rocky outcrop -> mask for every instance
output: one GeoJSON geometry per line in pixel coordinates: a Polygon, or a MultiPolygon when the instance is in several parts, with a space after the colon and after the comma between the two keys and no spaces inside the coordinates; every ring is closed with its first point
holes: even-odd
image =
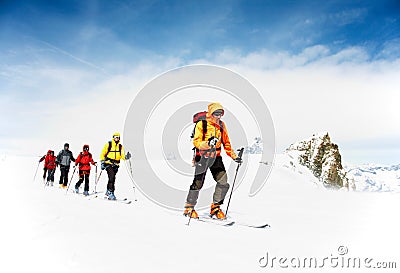
{"type": "Polygon", "coordinates": [[[315,135],[309,139],[292,144],[286,151],[292,153],[296,153],[300,164],[309,168],[318,179],[322,182],[324,186],[337,189],[345,187],[346,189],[353,188],[354,182],[350,187],[349,182],[341,162],[341,157],[338,145],[331,142],[331,140],[327,132],[323,134],[315,135]]]}

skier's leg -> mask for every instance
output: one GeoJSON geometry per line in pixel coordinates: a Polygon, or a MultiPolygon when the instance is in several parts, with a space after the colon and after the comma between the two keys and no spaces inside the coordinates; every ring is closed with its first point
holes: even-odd
{"type": "Polygon", "coordinates": [[[68,175],[69,171],[69,167],[68,165],[65,169],[65,173],[63,185],[65,186],[63,187],[67,187],[68,183],[68,175]]]}
{"type": "Polygon", "coordinates": [[[114,192],[115,188],[115,175],[114,168],[111,166],[110,166],[106,168],[106,170],[108,175],[108,179],[107,190],[111,192],[114,192]]]}
{"type": "Polygon", "coordinates": [[[51,181],[51,179],[52,169],[47,169],[47,182],[51,181]]]}
{"type": "Polygon", "coordinates": [[[217,182],[213,196],[213,203],[215,204],[219,204],[219,205],[223,204],[225,197],[229,189],[229,185],[227,181],[227,176],[225,168],[222,160],[221,156],[217,157],[214,163],[210,168],[210,170],[212,174],[215,181],[217,182]]]}
{"type": "Polygon", "coordinates": [[[42,169],[44,170],[43,179],[43,180],[46,179],[47,168],[42,169]]]}
{"type": "Polygon", "coordinates": [[[90,173],[89,171],[85,171],[84,177],[85,179],[84,191],[88,192],[89,190],[89,177],[90,173]]]}
{"type": "Polygon", "coordinates": [[[81,185],[83,183],[84,177],[83,171],[79,170],[79,179],[77,183],[75,185],[75,189],[78,189],[81,185]]]}
{"type": "Polygon", "coordinates": [[[64,166],[60,166],[60,178],[59,182],[60,186],[63,185],[64,181],[65,172],[65,168],[64,166]]]}
{"type": "Polygon", "coordinates": [[[53,168],[49,174],[49,178],[50,186],[53,186],[54,180],[55,169],[56,171],[55,167],[54,170],[53,168]]]}
{"type": "Polygon", "coordinates": [[[199,192],[203,186],[206,174],[207,168],[206,163],[207,165],[207,161],[204,157],[198,158],[200,157],[196,157],[195,173],[194,178],[189,190],[186,201],[186,204],[194,207],[197,203],[199,192]]]}

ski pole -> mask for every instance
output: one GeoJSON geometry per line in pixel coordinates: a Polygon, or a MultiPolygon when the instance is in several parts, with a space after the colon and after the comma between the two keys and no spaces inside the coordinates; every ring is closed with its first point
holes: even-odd
{"type": "Polygon", "coordinates": [[[97,180],[97,172],[98,174],[97,170],[98,172],[97,163],[95,166],[95,192],[96,194],[96,190],[97,182],[96,184],[97,180]]]}
{"type": "Polygon", "coordinates": [[[129,165],[129,166],[131,177],[132,182],[133,186],[134,196],[136,202],[137,200],[136,193],[136,189],[133,179],[133,173],[132,166],[130,158],[128,159],[129,165]]]}
{"type": "MultiPolygon", "coordinates": [[[[100,173],[95,183],[95,193],[97,193],[97,185],[103,171],[103,168],[100,172],[100,173]]],[[[97,165],[96,167],[96,173],[97,171],[97,165]]]]}
{"type": "MultiPolygon", "coordinates": [[[[235,183],[237,176],[239,168],[241,164],[242,163],[238,163],[238,166],[237,166],[235,175],[234,180],[232,186],[231,192],[229,198],[226,211],[225,216],[227,219],[228,211],[232,195],[234,188],[235,183]]],[[[241,159],[243,154],[244,148],[242,148],[237,151],[239,151],[238,155],[238,159],[239,158],[241,159]]]]}
{"type": "Polygon", "coordinates": [[[40,163],[40,161],[39,161],[37,166],[33,180],[33,183],[35,181],[37,173],[40,163]]]}
{"type": "Polygon", "coordinates": [[[71,183],[75,172],[76,170],[76,165],[72,168],[74,168],[74,170],[70,180],[68,184],[67,191],[66,189],[66,194],[67,194],[71,183]]]}

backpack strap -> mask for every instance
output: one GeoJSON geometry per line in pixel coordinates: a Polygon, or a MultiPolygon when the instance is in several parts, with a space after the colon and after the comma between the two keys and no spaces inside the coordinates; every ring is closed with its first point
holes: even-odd
{"type": "Polygon", "coordinates": [[[207,120],[202,120],[203,134],[202,138],[203,142],[205,140],[205,136],[207,132],[207,120]]]}
{"type": "Polygon", "coordinates": [[[221,136],[221,142],[224,146],[223,137],[222,137],[224,130],[224,126],[222,121],[220,119],[219,121],[221,136]]]}

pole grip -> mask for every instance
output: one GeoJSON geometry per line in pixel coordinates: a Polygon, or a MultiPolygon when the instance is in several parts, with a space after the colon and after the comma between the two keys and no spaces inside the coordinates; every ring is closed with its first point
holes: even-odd
{"type": "Polygon", "coordinates": [[[239,158],[243,158],[242,157],[244,151],[244,147],[241,148],[237,150],[239,151],[238,156],[239,158]]]}

